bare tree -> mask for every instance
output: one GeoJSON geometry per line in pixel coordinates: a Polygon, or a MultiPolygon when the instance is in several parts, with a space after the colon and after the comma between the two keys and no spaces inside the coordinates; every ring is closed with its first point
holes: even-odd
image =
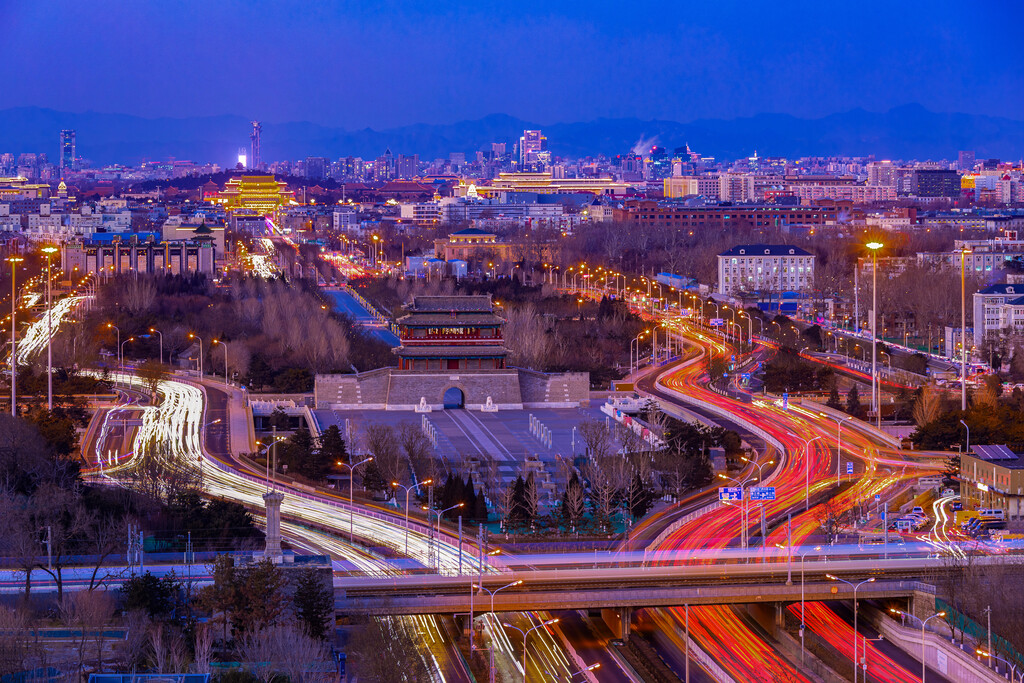
{"type": "Polygon", "coordinates": [[[374,459],[376,466],[386,481],[403,483],[408,480],[407,470],[402,461],[402,456],[398,439],[393,428],[388,425],[372,424],[367,426],[365,433],[367,449],[374,459]]]}
{"type": "Polygon", "coordinates": [[[586,420],[579,424],[579,433],[586,446],[588,455],[593,459],[600,461],[612,451],[614,441],[612,433],[603,422],[596,420],[586,420]]]}
{"type": "Polygon", "coordinates": [[[935,389],[934,385],[929,383],[922,387],[920,394],[914,404],[912,413],[915,424],[919,427],[931,422],[937,418],[942,410],[943,399],[941,393],[935,389]]]}

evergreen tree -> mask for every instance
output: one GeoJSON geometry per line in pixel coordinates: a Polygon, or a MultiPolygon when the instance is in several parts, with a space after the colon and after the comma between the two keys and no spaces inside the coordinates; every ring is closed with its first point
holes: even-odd
{"type": "Polygon", "coordinates": [[[827,406],[835,410],[842,410],[843,407],[836,383],[833,382],[826,405],[827,406]]]}
{"type": "Polygon", "coordinates": [[[322,433],[320,440],[320,452],[323,459],[330,465],[336,462],[348,462],[347,446],[337,425],[332,425],[322,433]]]}
{"type": "Polygon", "coordinates": [[[313,453],[314,449],[314,441],[308,429],[303,426],[284,442],[277,445],[279,463],[286,464],[293,473],[297,473],[310,478],[321,478],[325,473],[317,473],[317,465],[314,461],[313,453]]]}
{"type": "Polygon", "coordinates": [[[363,474],[362,483],[364,490],[380,493],[390,490],[390,484],[386,481],[377,465],[376,461],[371,461],[363,468],[363,474]]]}
{"type": "Polygon", "coordinates": [[[473,519],[478,523],[483,524],[487,522],[488,516],[487,502],[483,491],[481,488],[476,494],[473,512],[473,519]]]}
{"type": "Polygon", "coordinates": [[[526,484],[522,476],[518,476],[513,485],[513,489],[512,504],[508,513],[509,520],[518,523],[523,523],[526,519],[527,502],[526,499],[526,484]]]}
{"type": "Polygon", "coordinates": [[[294,594],[294,601],[297,617],[310,637],[318,639],[327,639],[329,626],[333,622],[334,608],[334,596],[329,574],[325,582],[317,570],[308,568],[299,573],[294,594]]]}
{"type": "Polygon", "coordinates": [[[858,389],[855,383],[847,393],[846,410],[847,413],[861,419],[864,415],[864,409],[860,401],[858,389]]]}

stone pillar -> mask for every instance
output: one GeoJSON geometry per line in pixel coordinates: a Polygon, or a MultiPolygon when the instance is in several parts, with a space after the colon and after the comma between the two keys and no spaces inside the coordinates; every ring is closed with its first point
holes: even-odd
{"type": "Polygon", "coordinates": [[[272,491],[263,495],[266,507],[266,515],[267,523],[265,556],[271,558],[278,558],[282,556],[280,522],[280,509],[284,497],[282,493],[276,491],[272,491]]]}

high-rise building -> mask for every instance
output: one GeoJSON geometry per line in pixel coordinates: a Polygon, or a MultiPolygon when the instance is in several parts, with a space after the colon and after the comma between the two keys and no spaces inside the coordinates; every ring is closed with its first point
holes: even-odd
{"type": "Polygon", "coordinates": [[[520,165],[524,167],[532,164],[541,163],[546,163],[550,161],[550,155],[547,151],[547,139],[540,130],[524,130],[523,136],[519,139],[519,149],[520,165]]]}
{"type": "Polygon", "coordinates": [[[330,163],[328,159],[323,157],[311,157],[306,157],[305,164],[305,177],[308,179],[319,180],[327,177],[330,163]]]}
{"type": "Polygon", "coordinates": [[[882,161],[871,162],[867,164],[867,184],[870,186],[897,186],[897,172],[898,166],[891,161],[886,160],[882,161]]]}
{"type": "Polygon", "coordinates": [[[77,156],[76,151],[76,131],[72,129],[63,129],[60,134],[60,169],[62,173],[75,170],[75,165],[77,156]]]}
{"type": "Polygon", "coordinates": [[[251,121],[252,129],[250,136],[251,144],[251,167],[259,170],[261,162],[261,138],[262,124],[258,121],[251,121]]]}
{"type": "Polygon", "coordinates": [[[969,151],[960,151],[958,155],[958,170],[963,171],[969,171],[973,170],[975,163],[975,152],[971,150],[969,151]]]}
{"type": "Polygon", "coordinates": [[[961,192],[961,184],[960,175],[957,171],[944,169],[919,169],[915,170],[912,188],[912,194],[921,197],[943,197],[954,198],[959,196],[961,192]]]}
{"type": "Polygon", "coordinates": [[[395,162],[395,177],[403,179],[411,179],[418,175],[419,171],[419,160],[418,155],[397,155],[395,162]]]}

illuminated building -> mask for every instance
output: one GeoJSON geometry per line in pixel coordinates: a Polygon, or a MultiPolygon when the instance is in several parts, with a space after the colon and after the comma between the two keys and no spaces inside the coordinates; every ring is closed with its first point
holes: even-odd
{"type": "Polygon", "coordinates": [[[50,185],[43,183],[29,183],[26,177],[20,176],[13,177],[0,177],[0,200],[7,201],[21,199],[49,198],[51,190],[50,185]]]}
{"type": "Polygon", "coordinates": [[[799,247],[783,245],[750,244],[736,246],[718,255],[719,294],[732,294],[743,292],[764,292],[805,291],[813,285],[815,256],[799,247]]]}
{"type": "MultiPolygon", "coordinates": [[[[475,185],[476,192],[481,197],[495,197],[501,193],[510,192],[531,192],[541,194],[591,193],[599,195],[624,195],[629,187],[626,183],[617,182],[611,178],[578,178],[554,179],[551,173],[502,173],[488,185],[475,185]]],[[[466,196],[472,184],[461,181],[456,190],[456,196],[466,196]]]]}
{"type": "Polygon", "coordinates": [[[260,169],[261,161],[261,138],[262,124],[258,121],[251,121],[252,131],[250,135],[251,145],[251,162],[254,169],[260,169]]]}
{"type": "Polygon", "coordinates": [[[489,295],[479,296],[414,296],[412,303],[406,306],[407,314],[399,319],[401,345],[394,351],[399,358],[399,368],[403,370],[421,369],[428,370],[503,369],[508,351],[503,347],[502,330],[503,320],[496,315],[489,295]]]}
{"type": "Polygon", "coordinates": [[[242,209],[254,212],[260,216],[272,215],[286,204],[294,200],[294,192],[287,189],[286,183],[278,181],[271,175],[241,175],[228,180],[224,190],[220,192],[214,200],[230,212],[242,209]]]}
{"type": "Polygon", "coordinates": [[[76,131],[71,129],[66,129],[61,131],[60,136],[60,169],[63,176],[64,172],[75,170],[76,150],[76,131]]]}
{"type": "Polygon", "coordinates": [[[547,139],[540,130],[524,130],[523,136],[520,138],[519,143],[520,166],[525,167],[529,165],[539,163],[546,164],[550,162],[550,154],[547,150],[547,139]]]}

